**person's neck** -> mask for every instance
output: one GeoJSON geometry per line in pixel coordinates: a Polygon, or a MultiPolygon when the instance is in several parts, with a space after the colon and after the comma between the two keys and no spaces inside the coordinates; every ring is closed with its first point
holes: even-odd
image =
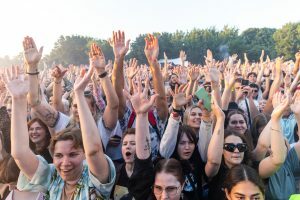
{"type": "Polygon", "coordinates": [[[128,163],[125,164],[125,169],[128,177],[131,177],[132,173],[133,173],[134,163],[132,162],[128,163]]]}
{"type": "Polygon", "coordinates": [[[229,162],[224,161],[226,166],[229,168],[227,169],[232,169],[230,168],[234,167],[234,165],[227,163],[229,162]]]}

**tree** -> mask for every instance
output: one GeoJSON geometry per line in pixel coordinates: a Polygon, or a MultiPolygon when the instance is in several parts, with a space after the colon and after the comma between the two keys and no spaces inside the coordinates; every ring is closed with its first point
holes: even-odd
{"type": "Polygon", "coordinates": [[[289,23],[285,24],[282,28],[277,30],[274,34],[274,39],[276,43],[275,48],[277,52],[279,55],[283,55],[285,59],[290,59],[294,58],[294,54],[300,49],[300,22],[296,23],[289,23]]]}

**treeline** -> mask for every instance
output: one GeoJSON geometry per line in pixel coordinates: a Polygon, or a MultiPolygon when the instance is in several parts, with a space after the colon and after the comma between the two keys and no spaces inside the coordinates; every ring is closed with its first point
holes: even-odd
{"type": "MultiPolygon", "coordinates": [[[[236,52],[242,58],[242,53],[247,53],[249,60],[254,61],[258,60],[262,49],[264,49],[266,54],[272,59],[278,56],[284,56],[285,60],[294,58],[294,54],[300,49],[300,22],[296,23],[287,23],[281,29],[265,28],[250,28],[239,34],[238,29],[225,26],[221,31],[214,28],[204,29],[194,29],[188,32],[178,31],[174,33],[154,33],[159,39],[159,43],[160,49],[159,58],[163,58],[163,52],[166,52],[168,58],[177,58],[180,50],[184,50],[187,54],[187,60],[193,63],[203,63],[205,54],[207,49],[211,49],[214,53],[215,59],[223,59],[236,52]]],[[[88,51],[91,43],[95,42],[100,45],[107,59],[113,59],[113,52],[108,41],[84,36],[73,35],[71,36],[61,36],[56,42],[50,54],[45,56],[43,60],[50,65],[53,63],[61,63],[65,65],[70,64],[84,64],[88,63],[88,51]]],[[[141,34],[131,42],[130,50],[127,58],[135,57],[142,63],[146,63],[146,59],[144,54],[145,38],[146,34],[141,34]]],[[[7,66],[12,62],[17,63],[21,62],[22,55],[19,55],[12,59],[8,57],[0,58],[0,64],[7,66]]]]}

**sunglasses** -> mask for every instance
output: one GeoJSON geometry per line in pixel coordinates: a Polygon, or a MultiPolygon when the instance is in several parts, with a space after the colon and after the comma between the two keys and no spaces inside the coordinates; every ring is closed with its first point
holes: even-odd
{"type": "Polygon", "coordinates": [[[246,143],[240,143],[236,144],[232,143],[225,143],[223,149],[225,149],[225,150],[230,152],[234,152],[236,148],[237,148],[239,152],[243,152],[247,151],[248,148],[246,143]]]}

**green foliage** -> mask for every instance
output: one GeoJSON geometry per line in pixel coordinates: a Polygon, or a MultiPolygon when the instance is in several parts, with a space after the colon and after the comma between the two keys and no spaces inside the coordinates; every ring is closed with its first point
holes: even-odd
{"type": "MultiPolygon", "coordinates": [[[[171,33],[165,32],[152,34],[158,37],[160,50],[159,55],[159,59],[163,59],[163,54],[165,51],[169,59],[178,58],[180,50],[184,50],[187,55],[187,60],[193,63],[204,63],[204,56],[207,49],[212,50],[215,59],[221,60],[235,53],[237,53],[243,59],[243,53],[247,53],[248,57],[250,61],[258,61],[263,48],[266,55],[273,59],[279,55],[284,55],[286,59],[294,58],[294,54],[300,49],[300,23],[288,23],[278,30],[270,28],[250,28],[239,34],[239,29],[226,26],[221,30],[217,30],[213,27],[206,29],[194,29],[188,32],[178,31],[171,33]]],[[[44,57],[44,61],[50,66],[53,62],[65,65],[72,64],[79,65],[88,63],[88,54],[92,41],[101,46],[107,60],[114,59],[113,51],[108,42],[109,41],[83,36],[74,35],[70,36],[60,36],[50,54],[44,57]]],[[[144,38],[148,35],[144,34],[140,34],[131,43],[129,52],[125,59],[133,58],[137,58],[140,64],[147,62],[144,52],[145,43],[144,38]]],[[[22,63],[22,54],[12,58],[7,57],[0,58],[0,65],[5,66],[22,63]]]]}
{"type": "Polygon", "coordinates": [[[277,30],[274,34],[274,39],[276,43],[275,48],[279,56],[283,55],[285,59],[290,59],[294,58],[294,54],[299,50],[300,50],[300,22],[296,23],[289,23],[285,24],[282,28],[277,30]]]}

